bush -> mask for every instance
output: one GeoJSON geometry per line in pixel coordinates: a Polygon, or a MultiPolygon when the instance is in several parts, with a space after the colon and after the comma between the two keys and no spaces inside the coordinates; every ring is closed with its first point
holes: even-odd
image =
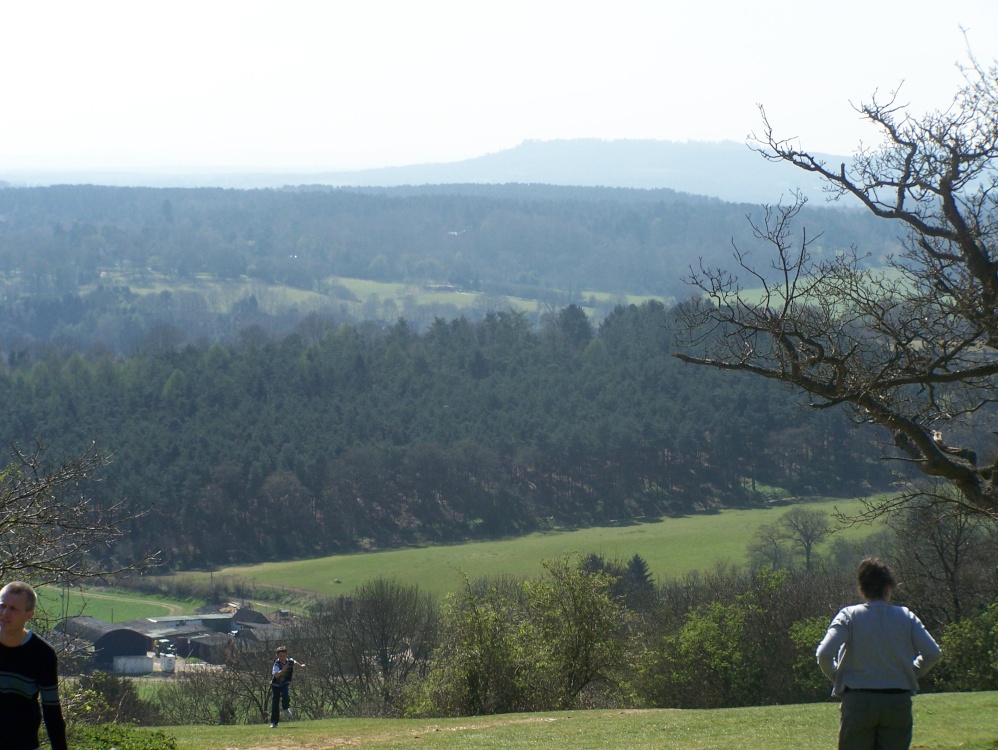
{"type": "Polygon", "coordinates": [[[977,691],[998,689],[998,602],[972,617],[968,617],[947,627],[941,638],[941,646],[944,656],[938,667],[929,674],[924,686],[949,691],[977,691]]]}
{"type": "Polygon", "coordinates": [[[568,556],[544,562],[546,575],[538,580],[519,583],[506,580],[467,582],[464,591],[447,599],[442,619],[441,638],[430,673],[410,694],[409,716],[455,716],[550,710],[620,704],[616,694],[629,649],[628,628],[630,617],[623,605],[610,594],[615,579],[600,571],[586,572],[583,562],[573,562],[568,556]]]}
{"type": "Polygon", "coordinates": [[[99,671],[80,676],[76,682],[76,690],[67,695],[64,710],[68,721],[93,725],[120,723],[130,723],[150,725],[160,723],[160,718],[156,707],[153,703],[141,699],[135,684],[131,679],[99,671]]]}
{"type": "Polygon", "coordinates": [[[795,683],[799,691],[798,699],[804,701],[816,701],[824,699],[830,695],[832,687],[831,682],[826,678],[817,665],[815,656],[816,648],[826,633],[829,620],[823,617],[815,617],[793,623],[788,631],[794,652],[793,672],[795,683]]]}
{"type": "Polygon", "coordinates": [[[162,732],[142,729],[127,725],[110,723],[94,726],[71,724],[68,728],[68,745],[76,750],[177,750],[176,740],[162,732]]]}

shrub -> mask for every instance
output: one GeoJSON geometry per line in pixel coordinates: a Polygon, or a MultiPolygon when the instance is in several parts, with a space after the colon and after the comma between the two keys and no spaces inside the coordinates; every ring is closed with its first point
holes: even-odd
{"type": "Polygon", "coordinates": [[[938,667],[930,673],[924,687],[933,687],[950,691],[998,690],[998,603],[994,603],[975,616],[965,618],[948,626],[941,637],[941,646],[944,656],[938,667]]]}
{"type": "Polygon", "coordinates": [[[804,701],[816,701],[828,697],[831,692],[831,684],[817,665],[815,655],[816,647],[824,636],[828,626],[828,618],[815,617],[795,622],[789,628],[789,636],[793,646],[794,656],[793,669],[794,681],[799,691],[798,698],[804,701]]]}
{"type": "Polygon", "coordinates": [[[76,750],[177,750],[176,740],[162,732],[142,729],[127,725],[111,723],[95,726],[72,724],[68,726],[68,745],[76,750]]]}

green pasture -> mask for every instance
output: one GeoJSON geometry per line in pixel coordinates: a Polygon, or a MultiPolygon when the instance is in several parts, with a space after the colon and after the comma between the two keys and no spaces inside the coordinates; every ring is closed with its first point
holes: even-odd
{"type": "MultiPolygon", "coordinates": [[[[418,306],[440,303],[453,305],[459,310],[468,310],[488,305],[521,312],[532,312],[538,309],[539,300],[502,295],[489,295],[473,292],[428,289],[425,284],[386,282],[344,277],[328,277],[322,280],[319,291],[305,290],[285,285],[268,283],[247,278],[224,280],[205,274],[186,280],[178,280],[150,272],[114,272],[102,279],[102,283],[120,283],[139,295],[158,294],[165,291],[197,293],[203,297],[212,311],[224,313],[236,302],[252,295],[264,309],[274,312],[283,307],[296,306],[304,310],[319,309],[333,302],[349,307],[354,314],[361,315],[366,302],[374,296],[381,304],[393,300],[400,315],[404,315],[404,306],[408,300],[418,306]],[[341,290],[346,290],[346,297],[336,293],[341,290]]],[[[578,296],[585,299],[593,298],[601,303],[616,302],[639,304],[658,297],[643,295],[623,295],[593,290],[578,291],[578,296]]],[[[80,291],[87,291],[93,287],[83,287],[80,291]]]]}
{"type": "MultiPolygon", "coordinates": [[[[422,748],[426,750],[604,750],[611,747],[632,750],[795,750],[806,747],[835,748],[837,735],[838,703],[830,703],[709,710],[601,710],[417,720],[353,719],[284,722],[274,731],[267,725],[166,727],[162,730],[177,739],[179,750],[253,750],[293,748],[422,748]]],[[[915,698],[914,748],[992,750],[998,746],[998,692],[924,695],[915,698]]]]}
{"type": "MultiPolygon", "coordinates": [[[[212,573],[200,572],[177,573],[205,581],[210,575],[219,583],[228,577],[293,593],[304,592],[324,597],[345,594],[369,579],[384,577],[408,584],[418,584],[421,590],[440,596],[460,588],[463,575],[474,578],[504,574],[521,579],[540,575],[543,561],[574,552],[585,554],[596,552],[607,558],[626,560],[638,554],[647,561],[651,574],[659,581],[669,580],[694,570],[709,570],[720,562],[745,563],[747,546],[758,526],[775,522],[791,506],[783,505],[760,509],[725,510],[715,514],[653,519],[640,523],[533,534],[513,539],[340,555],[314,559],[226,567],[212,573]]],[[[862,508],[861,500],[812,500],[807,507],[832,513],[837,509],[846,514],[857,514],[862,508]]],[[[870,525],[858,525],[836,532],[857,539],[873,531],[870,525]]]]}
{"type": "Polygon", "coordinates": [[[63,589],[55,586],[39,587],[38,616],[53,622],[66,617],[85,615],[109,622],[123,622],[140,618],[192,613],[197,604],[160,597],[156,597],[115,589],[92,587],[63,589]]]}

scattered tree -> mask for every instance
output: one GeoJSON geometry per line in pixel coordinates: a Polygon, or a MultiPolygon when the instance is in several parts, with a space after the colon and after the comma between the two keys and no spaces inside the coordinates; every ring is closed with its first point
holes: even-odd
{"type": "Polygon", "coordinates": [[[786,530],[777,523],[761,525],[753,535],[752,539],[747,548],[748,554],[753,566],[767,567],[776,570],[789,567],[792,560],[792,553],[787,544],[786,530]]]}
{"type": "Polygon", "coordinates": [[[316,718],[332,715],[397,716],[404,710],[403,693],[427,671],[429,653],[436,641],[437,605],[430,595],[420,591],[419,586],[403,584],[393,579],[375,578],[361,584],[350,595],[317,602],[309,614],[298,619],[286,630],[285,639],[311,665],[304,679],[295,683],[295,702],[301,707],[301,715],[316,718]]]}
{"type": "Polygon", "coordinates": [[[813,510],[797,506],[789,509],[776,523],[760,525],[748,546],[748,555],[756,566],[762,566],[775,570],[792,567],[795,550],[803,557],[805,570],[812,570],[815,562],[816,548],[831,532],[827,513],[813,510]]]}
{"type": "Polygon", "coordinates": [[[806,570],[812,570],[815,556],[815,547],[831,533],[827,513],[797,506],[790,509],[780,518],[780,524],[785,530],[787,537],[793,546],[801,553],[804,558],[806,570]]]}
{"type": "Polygon", "coordinates": [[[890,524],[893,540],[890,557],[894,562],[903,585],[900,593],[903,600],[917,602],[917,612],[930,629],[938,630],[978,611],[998,596],[998,582],[994,574],[998,567],[998,529],[985,517],[964,511],[963,507],[948,505],[941,508],[936,504],[924,500],[914,502],[904,509],[891,515],[890,524]]]}

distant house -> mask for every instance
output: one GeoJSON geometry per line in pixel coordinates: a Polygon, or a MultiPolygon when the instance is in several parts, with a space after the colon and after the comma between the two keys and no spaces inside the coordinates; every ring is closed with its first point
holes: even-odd
{"type": "Polygon", "coordinates": [[[284,634],[287,630],[279,625],[272,623],[268,623],[265,625],[255,625],[245,627],[234,634],[234,637],[237,642],[242,641],[248,643],[272,643],[276,645],[278,641],[284,640],[284,634]]]}
{"type": "Polygon", "coordinates": [[[186,639],[182,647],[188,658],[197,658],[207,663],[216,664],[225,663],[233,654],[235,646],[234,637],[228,634],[214,633],[202,633],[186,639]]]}
{"type": "Polygon", "coordinates": [[[224,605],[209,605],[198,609],[198,615],[227,615],[231,617],[233,622],[243,624],[260,624],[265,625],[272,621],[260,611],[234,603],[229,603],[224,605]]]}

